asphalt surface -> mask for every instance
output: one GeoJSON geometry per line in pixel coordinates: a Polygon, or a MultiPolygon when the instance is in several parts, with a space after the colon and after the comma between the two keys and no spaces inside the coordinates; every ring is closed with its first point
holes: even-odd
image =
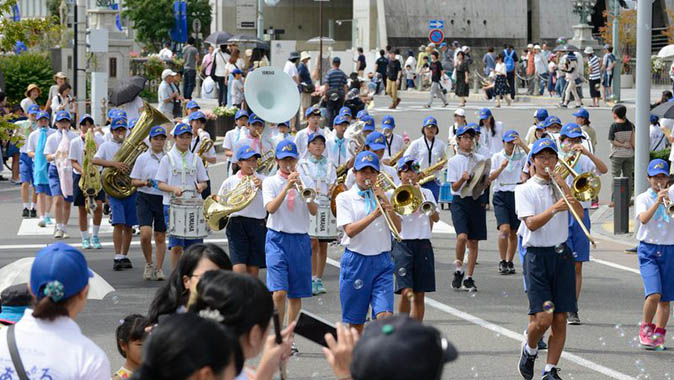
{"type": "MultiPolygon", "coordinates": [[[[526,328],[528,304],[522,288],[521,265],[516,258],[517,275],[502,276],[497,273],[498,256],[494,212],[487,212],[489,239],[480,243],[479,262],[474,277],[479,291],[475,293],[455,292],[450,287],[454,256],[455,235],[447,232],[434,234],[432,241],[435,250],[437,291],[428,295],[425,322],[440,329],[460,351],[459,360],[446,366],[442,379],[520,379],[516,369],[522,332],[526,328]]],[[[641,316],[643,293],[636,256],[624,254],[623,250],[635,242],[611,238],[604,233],[596,236],[599,245],[592,253],[593,260],[584,266],[583,292],[579,303],[582,325],[568,327],[565,352],[559,364],[563,379],[668,379],[674,375],[673,351],[647,352],[637,347],[635,341],[641,316]]],[[[143,261],[137,238],[133,241],[130,256],[135,267],[131,271],[113,272],[111,235],[102,235],[104,249],[85,251],[89,265],[117,290],[100,301],[90,301],[77,320],[84,333],[105,350],[115,371],[123,362],[114,342],[114,331],[121,318],[130,313],[145,313],[156,290],[162,283],[142,281],[143,261]]],[[[53,241],[49,236],[18,235],[22,221],[20,215],[21,201],[18,187],[3,181],[0,185],[0,266],[33,254],[42,246],[53,241]]],[[[445,138],[457,101],[453,98],[448,108],[439,107],[428,110],[422,108],[427,95],[405,95],[397,111],[390,113],[396,118],[397,132],[406,131],[412,139],[418,137],[422,119],[429,114],[437,117],[441,127],[441,138],[445,138]]],[[[341,254],[340,246],[331,246],[329,252],[330,259],[324,278],[327,294],[304,300],[304,308],[332,321],[340,320],[340,307],[338,290],[338,264],[341,254]]],[[[334,378],[319,347],[298,337],[299,355],[292,358],[288,366],[289,379],[334,378]]],[[[496,119],[503,122],[507,129],[513,128],[524,134],[532,122],[532,114],[539,106],[535,104],[518,103],[509,108],[492,109],[496,119]]],[[[599,137],[598,154],[608,164],[608,146],[605,142],[611,120],[609,108],[590,109],[592,123],[599,137]]],[[[214,190],[218,188],[224,177],[224,166],[217,164],[210,169],[214,190]]],[[[380,97],[373,113],[378,123],[387,112],[388,99],[380,97]]],[[[481,106],[494,106],[487,102],[472,102],[466,108],[469,121],[477,121],[476,113],[481,106]]],[[[70,244],[78,245],[76,211],[69,221],[70,244]]],[[[600,199],[604,204],[609,197],[610,182],[608,175],[603,175],[600,199]]],[[[565,122],[573,121],[572,110],[547,108],[565,122]]],[[[211,234],[210,239],[226,247],[224,231],[211,234]]],[[[451,225],[449,210],[441,211],[441,220],[451,225]]],[[[541,371],[545,361],[543,353],[536,364],[536,372],[541,371]]],[[[669,335],[666,343],[674,348],[674,339],[669,335]]],[[[635,111],[631,106],[628,114],[631,118],[635,111]]]]}

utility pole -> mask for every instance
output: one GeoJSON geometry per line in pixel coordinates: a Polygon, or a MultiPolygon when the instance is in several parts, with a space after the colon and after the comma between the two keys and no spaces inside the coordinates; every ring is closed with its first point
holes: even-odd
{"type": "Polygon", "coordinates": [[[322,71],[322,62],[323,42],[323,28],[322,30],[323,24],[323,18],[322,5],[323,1],[319,0],[319,57],[318,61],[319,67],[319,85],[322,85],[323,74],[322,71]]]}
{"type": "Polygon", "coordinates": [[[621,93],[620,89],[621,85],[620,77],[622,70],[622,63],[619,48],[619,19],[621,6],[618,0],[611,0],[613,7],[612,33],[613,53],[616,58],[612,87],[612,98],[615,103],[620,102],[621,97],[621,93]]]}
{"type": "Polygon", "coordinates": [[[649,159],[649,116],[650,112],[651,62],[652,0],[640,0],[637,4],[637,43],[636,48],[637,52],[636,79],[636,104],[635,127],[636,138],[635,141],[635,163],[634,167],[635,179],[635,183],[634,194],[639,194],[645,191],[648,187],[646,175],[649,159]]]}
{"type": "Polygon", "coordinates": [[[257,38],[261,40],[263,40],[264,35],[264,31],[263,8],[263,0],[258,0],[257,8],[257,38]]]}
{"type": "Polygon", "coordinates": [[[74,95],[80,114],[86,113],[86,106],[85,101],[87,97],[86,90],[86,66],[85,61],[86,46],[84,42],[86,29],[86,0],[76,0],[73,6],[73,30],[74,34],[73,41],[73,89],[74,95]],[[85,27],[80,29],[80,23],[85,27]]]}

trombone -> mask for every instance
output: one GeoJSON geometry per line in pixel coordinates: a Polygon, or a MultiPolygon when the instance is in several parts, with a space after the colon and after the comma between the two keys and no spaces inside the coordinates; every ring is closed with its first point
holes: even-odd
{"type": "Polygon", "coordinates": [[[404,184],[397,186],[389,175],[382,171],[377,177],[376,186],[381,188],[385,191],[392,190],[391,201],[394,211],[401,215],[409,215],[414,213],[420,206],[423,202],[423,195],[417,187],[409,184],[404,184]]]}
{"type": "Polygon", "coordinates": [[[436,207],[434,203],[430,201],[428,201],[423,192],[421,189],[421,186],[417,183],[416,187],[419,191],[421,195],[422,202],[420,206],[419,205],[419,210],[424,214],[429,217],[435,213],[436,211],[436,207]]]}
{"type": "Polygon", "coordinates": [[[579,160],[581,153],[576,151],[564,159],[560,159],[558,166],[554,168],[555,173],[559,174],[562,179],[566,179],[569,174],[573,177],[573,182],[571,186],[572,194],[574,197],[580,201],[589,201],[593,199],[598,195],[601,188],[601,183],[599,178],[595,173],[589,172],[578,174],[573,168],[579,160]]]}
{"type": "MultiPolygon", "coordinates": [[[[375,194],[374,196],[377,208],[385,219],[387,225],[389,229],[394,237],[398,242],[402,241],[402,237],[396,227],[391,218],[382,207],[380,199],[375,194]]],[[[374,186],[377,186],[372,184],[371,180],[367,179],[365,184],[374,192],[374,186]]]]}
{"type": "Polygon", "coordinates": [[[594,248],[596,248],[596,243],[579,216],[575,210],[570,203],[560,185],[554,179],[552,171],[547,167],[545,167],[545,171],[550,177],[551,182],[555,189],[560,195],[565,202],[567,206],[569,211],[580,226],[586,236],[594,248]]]}

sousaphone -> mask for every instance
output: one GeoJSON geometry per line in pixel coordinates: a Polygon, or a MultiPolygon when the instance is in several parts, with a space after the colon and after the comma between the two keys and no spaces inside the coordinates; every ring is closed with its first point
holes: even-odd
{"type": "Polygon", "coordinates": [[[295,82],[285,73],[280,69],[270,66],[266,66],[257,69],[247,75],[245,80],[244,91],[245,101],[253,112],[262,119],[268,122],[277,123],[285,122],[295,117],[300,105],[300,96],[295,82]]]}
{"type": "Polygon", "coordinates": [[[491,165],[491,159],[485,159],[478,162],[475,166],[468,182],[461,191],[461,197],[463,198],[471,195],[474,199],[478,199],[482,193],[487,187],[491,165]]]}

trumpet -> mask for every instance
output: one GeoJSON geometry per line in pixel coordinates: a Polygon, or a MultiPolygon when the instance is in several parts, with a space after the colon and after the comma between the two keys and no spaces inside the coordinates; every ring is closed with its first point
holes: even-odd
{"type": "Polygon", "coordinates": [[[295,190],[299,193],[306,203],[313,203],[316,198],[317,194],[315,190],[311,188],[306,187],[303,182],[300,175],[297,180],[294,184],[295,190]]]}
{"type": "Polygon", "coordinates": [[[554,188],[564,200],[568,208],[568,210],[572,215],[576,221],[580,226],[586,236],[594,248],[596,248],[596,243],[585,226],[582,220],[570,203],[561,187],[554,179],[552,171],[546,166],[545,171],[550,177],[551,181],[554,188]]]}
{"type": "MultiPolygon", "coordinates": [[[[662,203],[665,208],[667,213],[670,217],[674,217],[674,204],[669,197],[669,196],[665,197],[664,196],[662,203]]],[[[660,191],[665,189],[667,188],[663,188],[659,183],[658,186],[658,191],[660,191]]]]}
{"type": "Polygon", "coordinates": [[[429,217],[435,213],[436,211],[436,207],[434,203],[430,201],[428,201],[423,192],[420,185],[418,184],[417,183],[416,187],[420,193],[422,201],[421,205],[419,206],[419,210],[424,214],[429,217]]]}
{"type": "MultiPolygon", "coordinates": [[[[387,225],[391,233],[398,242],[402,241],[402,237],[396,227],[391,218],[382,207],[380,199],[374,194],[376,206],[380,213],[383,215],[387,225]]],[[[374,186],[368,178],[365,183],[374,193],[374,186]]]]}

